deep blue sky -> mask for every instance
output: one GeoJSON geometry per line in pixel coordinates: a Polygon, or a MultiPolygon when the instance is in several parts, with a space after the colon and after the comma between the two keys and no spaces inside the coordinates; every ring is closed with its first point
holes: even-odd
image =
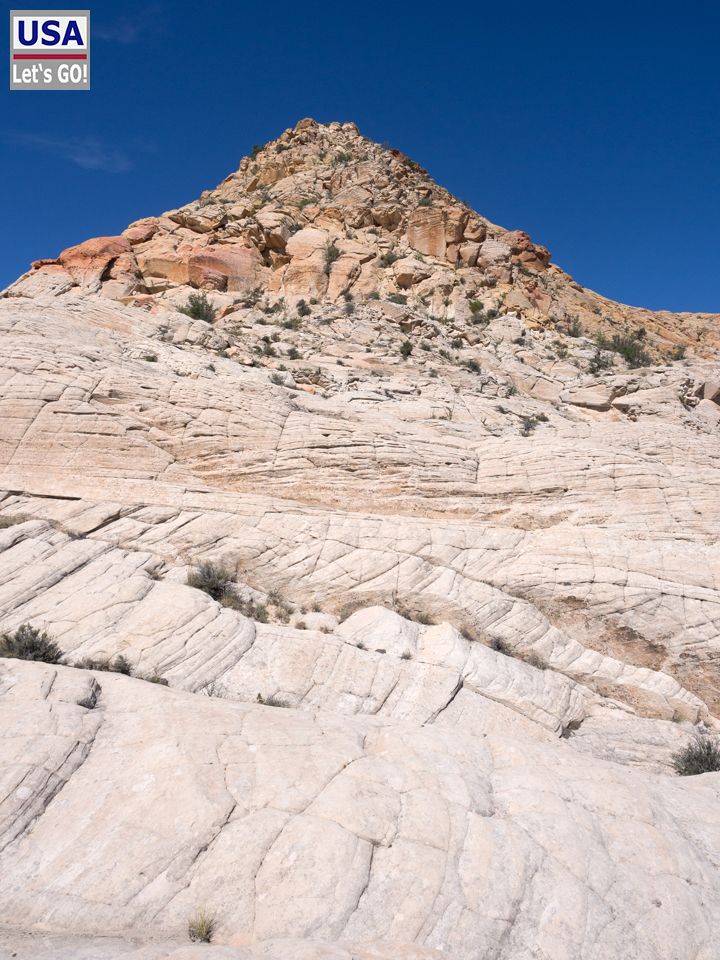
{"type": "Polygon", "coordinates": [[[404,4],[371,0],[355,3],[137,2],[92,4],[92,92],[1,92],[0,127],[3,226],[0,242],[0,288],[22,272],[32,259],[52,255],[91,236],[116,234],[132,219],[177,207],[223,179],[253,145],[271,139],[301,118],[355,120],[365,135],[397,146],[423,165],[437,180],[490,219],[507,227],[525,229],[582,283],[618,300],[654,308],[720,311],[720,275],[717,237],[720,218],[720,15],[716,4],[678,5],[669,13],[656,6],[523,3],[404,4]]]}

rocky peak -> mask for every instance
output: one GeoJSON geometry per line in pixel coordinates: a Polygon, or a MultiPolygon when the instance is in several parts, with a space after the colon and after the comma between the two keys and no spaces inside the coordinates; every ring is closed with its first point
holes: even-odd
{"type": "Polygon", "coordinates": [[[79,288],[130,304],[148,305],[181,302],[194,288],[212,293],[219,307],[226,310],[252,291],[289,303],[311,298],[330,305],[346,297],[402,300],[415,314],[463,324],[470,310],[515,318],[534,327],[577,328],[607,336],[644,333],[651,355],[661,356],[684,344],[701,354],[719,342],[707,315],[654,313],[614,303],[582,287],[550,261],[550,253],[520,230],[507,231],[489,222],[432,180],[425,170],[401,152],[363,137],[354,123],[321,124],[307,117],[262,148],[256,147],[219,186],[180,208],[132,223],[120,237],[96,238],[62,252],[57,259],[35,261],[33,269],[8,290],[9,295],[33,295],[38,289],[79,288]]]}

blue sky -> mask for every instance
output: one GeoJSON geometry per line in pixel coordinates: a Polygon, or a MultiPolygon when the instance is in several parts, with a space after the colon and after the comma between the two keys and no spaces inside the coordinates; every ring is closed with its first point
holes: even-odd
{"type": "Polygon", "coordinates": [[[4,223],[0,241],[0,288],[20,274],[32,259],[50,256],[91,236],[116,234],[131,220],[177,207],[223,179],[253,145],[271,139],[301,118],[354,120],[365,135],[394,144],[423,165],[437,180],[497,224],[524,229],[579,281],[617,300],[653,308],[720,311],[717,233],[720,220],[720,81],[718,67],[720,14],[716,5],[685,4],[665,13],[659,5],[480,4],[316,3],[134,2],[92,5],[92,92],[1,92],[0,137],[4,223]]]}

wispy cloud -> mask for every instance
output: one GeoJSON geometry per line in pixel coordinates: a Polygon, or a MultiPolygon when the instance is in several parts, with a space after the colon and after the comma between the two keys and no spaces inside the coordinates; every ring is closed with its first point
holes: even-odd
{"type": "Polygon", "coordinates": [[[124,15],[111,21],[92,19],[92,36],[102,40],[124,44],[131,44],[140,40],[144,37],[158,32],[162,27],[165,10],[164,6],[160,4],[152,4],[145,7],[135,16],[124,15]]]}
{"type": "Polygon", "coordinates": [[[87,170],[97,170],[109,173],[122,173],[131,170],[135,165],[133,157],[130,151],[107,145],[95,136],[85,136],[56,138],[28,133],[15,133],[11,132],[4,135],[5,141],[19,147],[40,151],[60,158],[87,170]]]}

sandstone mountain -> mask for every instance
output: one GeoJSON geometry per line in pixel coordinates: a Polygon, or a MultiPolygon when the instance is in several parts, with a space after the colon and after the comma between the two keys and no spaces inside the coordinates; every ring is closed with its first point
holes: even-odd
{"type": "Polygon", "coordinates": [[[660,313],[614,303],[572,281],[528,235],[493,225],[437,185],[408,157],[361,137],[355,125],[302,120],[195,202],[39,261],[0,297],[0,632],[11,636],[25,624],[47,633],[63,652],[59,663],[0,659],[0,958],[134,958],[498,960],[714,960],[720,935],[720,772],[678,778],[672,760],[696,735],[709,743],[720,730],[720,382],[720,316],[660,313]],[[215,921],[212,945],[187,945],[187,921],[203,911],[215,921]]]}

